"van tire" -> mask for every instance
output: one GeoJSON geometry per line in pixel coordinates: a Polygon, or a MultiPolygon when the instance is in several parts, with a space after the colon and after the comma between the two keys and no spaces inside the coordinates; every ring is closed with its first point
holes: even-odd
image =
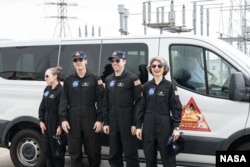
{"type": "Polygon", "coordinates": [[[46,160],[44,152],[42,145],[42,136],[37,131],[29,129],[25,129],[20,131],[13,137],[13,138],[11,142],[10,153],[11,159],[15,166],[22,167],[41,167],[45,166],[46,162],[46,160]]]}

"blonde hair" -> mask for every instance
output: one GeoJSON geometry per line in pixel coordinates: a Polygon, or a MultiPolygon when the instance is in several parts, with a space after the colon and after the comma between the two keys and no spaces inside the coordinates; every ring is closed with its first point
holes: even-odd
{"type": "Polygon", "coordinates": [[[151,65],[152,65],[154,61],[156,61],[161,62],[159,63],[163,66],[164,70],[163,75],[164,76],[168,73],[169,69],[168,63],[167,62],[164,58],[160,57],[156,56],[158,57],[153,57],[150,61],[150,65],[148,67],[149,72],[152,74],[151,65]]]}
{"type": "Polygon", "coordinates": [[[57,79],[59,82],[60,78],[60,74],[62,70],[62,67],[60,66],[55,66],[57,67],[52,67],[48,69],[52,74],[53,75],[57,75],[57,79]]]}

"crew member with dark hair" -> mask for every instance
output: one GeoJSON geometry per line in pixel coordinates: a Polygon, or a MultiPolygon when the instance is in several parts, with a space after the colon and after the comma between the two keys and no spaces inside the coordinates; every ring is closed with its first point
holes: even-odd
{"type": "Polygon", "coordinates": [[[62,123],[62,127],[64,131],[68,134],[68,148],[71,159],[71,167],[82,167],[82,142],[83,140],[84,148],[85,152],[88,157],[90,167],[99,167],[101,160],[101,147],[98,138],[97,133],[99,133],[102,128],[102,117],[101,108],[104,90],[104,88],[102,80],[93,74],[88,71],[86,67],[87,63],[87,57],[85,53],[81,51],[76,51],[72,56],[73,64],[75,68],[76,72],[72,74],[65,79],[62,93],[60,103],[60,119],[62,123]]]}
{"type": "Polygon", "coordinates": [[[135,136],[136,132],[135,120],[136,106],[141,96],[141,83],[138,77],[134,74],[130,73],[124,69],[126,62],[125,52],[120,51],[116,51],[107,59],[111,62],[114,72],[105,79],[105,90],[103,103],[104,121],[104,125],[103,129],[105,134],[109,134],[110,148],[109,162],[112,167],[123,167],[123,152],[125,159],[127,167],[139,167],[138,154],[137,147],[138,149],[138,141],[135,136]]]}

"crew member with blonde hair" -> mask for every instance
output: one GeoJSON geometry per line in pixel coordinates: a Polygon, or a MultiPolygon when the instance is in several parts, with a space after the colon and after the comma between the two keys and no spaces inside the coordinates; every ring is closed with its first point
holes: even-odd
{"type": "Polygon", "coordinates": [[[39,109],[39,118],[41,131],[43,136],[44,150],[47,157],[47,167],[60,167],[64,166],[65,161],[64,157],[65,149],[66,151],[65,146],[62,146],[62,153],[59,157],[57,156],[56,155],[57,144],[56,143],[57,141],[52,137],[55,136],[59,136],[61,135],[63,131],[62,131],[59,119],[59,105],[62,88],[62,86],[60,83],[60,73],[63,69],[59,66],[57,67],[53,67],[46,70],[45,75],[45,80],[47,84],[46,88],[44,89],[43,96],[39,109]]]}

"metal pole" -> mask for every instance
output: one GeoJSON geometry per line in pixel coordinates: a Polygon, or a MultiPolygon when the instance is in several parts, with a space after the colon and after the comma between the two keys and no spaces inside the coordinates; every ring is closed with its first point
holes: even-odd
{"type": "Polygon", "coordinates": [[[201,31],[201,35],[203,35],[203,6],[201,6],[200,9],[200,17],[201,31]]]}
{"type": "Polygon", "coordinates": [[[92,37],[94,37],[94,25],[92,25],[92,37]]]}
{"type": "Polygon", "coordinates": [[[85,37],[89,36],[88,35],[87,25],[85,23],[85,37]]]}
{"type": "Polygon", "coordinates": [[[209,16],[209,9],[206,9],[207,17],[207,36],[209,36],[209,25],[210,21],[209,16]]]}
{"type": "Polygon", "coordinates": [[[196,2],[193,2],[193,23],[194,35],[196,35],[196,2]]]}
{"type": "Polygon", "coordinates": [[[79,37],[81,37],[81,30],[80,25],[78,31],[79,29],[79,37]]]}
{"type": "Polygon", "coordinates": [[[152,3],[148,2],[148,23],[152,22],[151,21],[151,4],[152,3]]]}
{"type": "Polygon", "coordinates": [[[156,16],[157,23],[159,23],[159,7],[157,7],[157,11],[156,16]]]}
{"type": "Polygon", "coordinates": [[[182,16],[183,26],[185,26],[185,5],[183,5],[182,12],[182,16]]]}
{"type": "Polygon", "coordinates": [[[146,5],[147,4],[143,3],[143,10],[142,8],[143,12],[142,11],[143,15],[143,19],[142,17],[143,20],[144,30],[144,35],[146,35],[146,5]]]}
{"type": "Polygon", "coordinates": [[[119,30],[121,34],[122,36],[124,32],[124,30],[123,20],[125,11],[124,9],[124,5],[118,5],[118,12],[120,15],[120,28],[119,30]]]}
{"type": "Polygon", "coordinates": [[[164,7],[160,8],[162,9],[161,16],[161,22],[164,23],[164,7]]]}
{"type": "Polygon", "coordinates": [[[124,16],[124,34],[127,35],[128,35],[128,16],[129,14],[128,9],[125,9],[124,16]]]}

